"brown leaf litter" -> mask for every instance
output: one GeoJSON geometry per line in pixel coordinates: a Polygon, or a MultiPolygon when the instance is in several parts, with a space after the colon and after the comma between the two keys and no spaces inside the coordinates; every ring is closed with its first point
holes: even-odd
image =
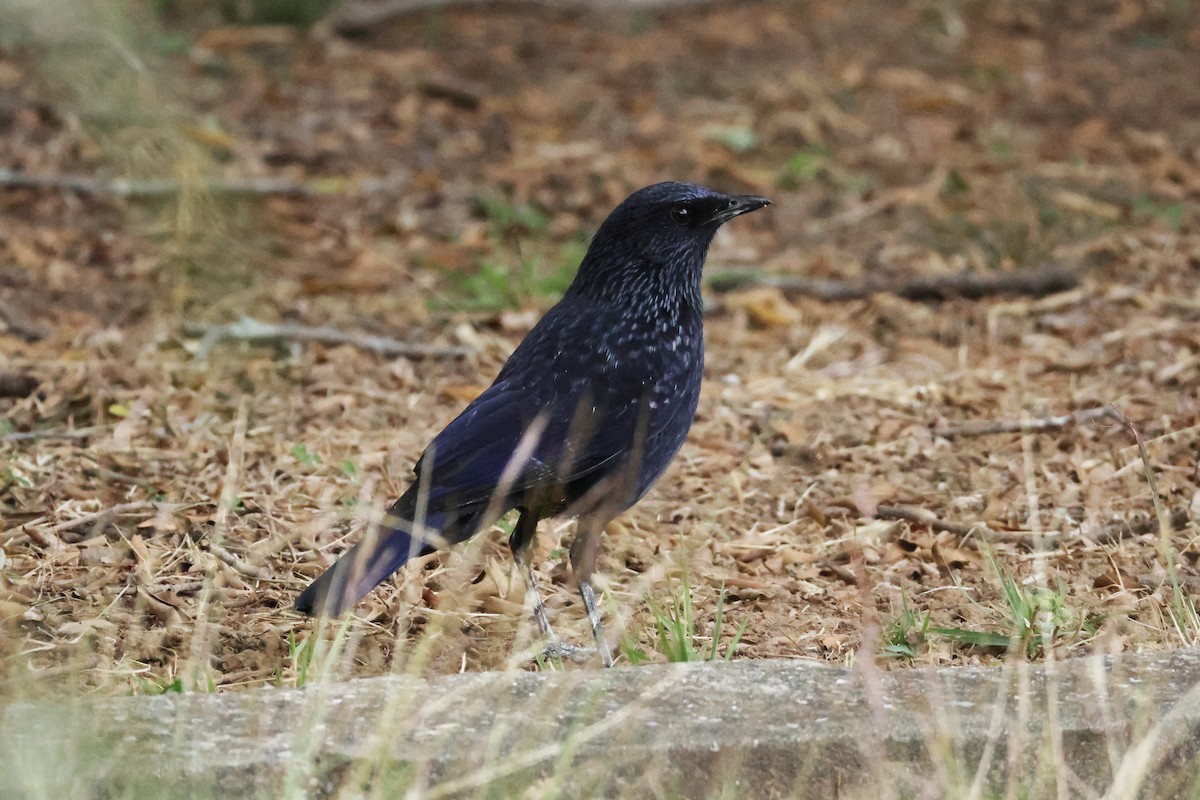
{"type": "MultiPolygon", "coordinates": [[[[28,376],[37,386],[0,398],[0,650],[15,675],[50,669],[112,692],[171,686],[230,688],[299,680],[298,646],[312,626],[287,610],[299,589],[360,535],[374,511],[401,492],[422,446],[485,384],[554,295],[549,281],[588,231],[633,187],[668,176],[771,195],[774,207],[716,242],[711,268],[867,286],[969,274],[997,277],[1044,265],[1072,271],[1078,285],[1052,294],[907,299],[885,292],[824,302],[775,284],[720,295],[709,318],[706,381],[694,432],[660,486],[609,529],[599,570],[612,629],[649,654],[658,640],[646,598],[661,608],[689,580],[701,637],[742,635],[736,658],[874,659],[885,665],[988,663],[1004,655],[904,623],[906,608],[937,630],[1009,633],[1005,579],[1056,612],[1059,655],[1171,648],[1200,638],[1178,603],[1200,596],[1200,257],[1197,27],[1164,24],[1149,5],[1129,20],[1099,8],[1063,16],[1002,4],[940,9],[967,24],[932,25],[926,3],[714,4],[686,14],[596,20],[514,7],[446,11],[440,24],[386,24],[360,40],[191,30],[192,52],[162,58],[153,101],[103,127],[100,97],[66,94],[51,54],[0,48],[0,104],[0,137],[14,169],[45,176],[124,174],[176,181],[161,197],[135,197],[49,185],[0,188],[0,375],[28,376]],[[188,329],[209,330],[245,316],[275,325],[342,331],[348,338],[223,340],[199,354],[188,329]],[[356,347],[373,337],[466,355],[413,361],[356,347]],[[489,283],[468,281],[496,265],[511,268],[502,307],[486,303],[489,283]],[[304,191],[223,193],[218,186],[280,179],[304,191]],[[1129,428],[1094,410],[1114,406],[1146,440],[1145,465],[1129,428]],[[879,643],[909,646],[912,658],[889,657],[879,643]],[[1157,515],[1146,474],[1154,476],[1164,513],[1157,515]],[[712,631],[722,590],[724,630],[712,631]]],[[[359,606],[347,632],[347,674],[523,667],[531,636],[520,579],[497,532],[409,566],[359,606]]],[[[551,617],[566,639],[588,638],[558,542],[564,526],[545,525],[535,548],[551,617]]]]}

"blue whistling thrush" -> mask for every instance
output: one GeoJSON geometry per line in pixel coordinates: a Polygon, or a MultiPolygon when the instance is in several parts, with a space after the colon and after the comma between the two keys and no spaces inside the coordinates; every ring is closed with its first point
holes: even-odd
{"type": "Polygon", "coordinates": [[[688,183],[666,182],[643,188],[622,202],[601,225],[564,297],[533,328],[504,365],[494,382],[434,439],[415,466],[415,482],[390,508],[381,522],[299,595],[295,609],[309,615],[339,616],[410,559],[468,538],[514,508],[520,512],[509,543],[533,595],[536,624],[560,654],[574,650],[555,641],[525,555],[540,520],[554,515],[579,518],[570,552],[571,564],[603,664],[612,665],[590,581],[604,525],[638,501],[665,470],[687,436],[697,407],[704,360],[701,272],[712,239],[723,222],[770,204],[766,198],[723,194],[688,183]]]}

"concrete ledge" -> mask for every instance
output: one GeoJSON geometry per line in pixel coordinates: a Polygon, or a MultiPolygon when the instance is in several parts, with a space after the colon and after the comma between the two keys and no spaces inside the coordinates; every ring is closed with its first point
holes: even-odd
{"type": "Polygon", "coordinates": [[[983,796],[1055,796],[1061,781],[1069,796],[1200,798],[1200,650],[987,669],[917,669],[888,673],[849,671],[803,661],[757,661],[549,673],[472,674],[429,680],[378,678],[292,690],[258,690],[226,695],[178,695],[7,707],[0,736],[0,797],[626,797],[725,798],[970,796],[973,785],[983,796]]]}

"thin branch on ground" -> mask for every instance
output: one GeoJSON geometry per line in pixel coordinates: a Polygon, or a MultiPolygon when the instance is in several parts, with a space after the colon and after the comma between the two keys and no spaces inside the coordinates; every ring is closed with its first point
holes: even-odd
{"type": "MultiPolygon", "coordinates": [[[[68,191],[80,194],[118,197],[124,199],[152,199],[174,196],[190,186],[174,180],[134,180],[119,178],[107,180],[77,175],[31,175],[0,168],[0,189],[31,189],[68,191]]],[[[306,196],[314,194],[313,189],[303,184],[271,178],[235,181],[197,181],[195,188],[215,194],[252,196],[257,195],[287,195],[306,196]]]]}
{"type": "Polygon", "coordinates": [[[208,550],[215,555],[223,562],[241,575],[257,580],[271,580],[272,576],[266,571],[245,561],[219,544],[210,540],[207,545],[208,550]]]}
{"type": "Polygon", "coordinates": [[[975,273],[920,277],[913,279],[890,281],[870,280],[856,283],[778,275],[769,275],[744,271],[719,273],[710,277],[709,284],[715,293],[723,293],[752,288],[766,287],[779,289],[788,297],[805,296],[828,302],[841,302],[866,298],[878,294],[892,294],[911,301],[942,301],[957,298],[974,300],[997,295],[1021,295],[1042,296],[1068,290],[1078,285],[1079,276],[1074,272],[1056,266],[988,275],[975,273]]]}
{"type": "MultiPolygon", "coordinates": [[[[85,514],[75,518],[58,523],[42,530],[41,534],[56,534],[103,521],[105,524],[118,516],[141,512],[155,508],[155,503],[148,501],[137,501],[126,503],[118,504],[102,510],[85,514]]],[[[31,528],[29,532],[31,538],[35,538],[31,528]]]]}
{"type": "Polygon", "coordinates": [[[990,543],[998,542],[1030,544],[1034,538],[1029,532],[999,531],[992,529],[983,523],[963,523],[945,520],[926,509],[914,506],[880,505],[875,508],[875,518],[913,522],[929,526],[932,530],[949,532],[962,537],[977,536],[990,543]]]}
{"type": "Polygon", "coordinates": [[[107,427],[96,426],[76,429],[68,429],[58,428],[16,432],[0,435],[0,443],[12,442],[35,441],[45,439],[60,439],[87,438],[108,430],[107,427]]]}
{"type": "MultiPolygon", "coordinates": [[[[992,529],[983,523],[966,523],[944,520],[928,509],[915,506],[882,504],[875,507],[873,514],[863,511],[859,512],[861,516],[887,520],[905,521],[928,526],[932,530],[949,532],[961,537],[978,537],[990,543],[1013,543],[1029,545],[1035,540],[1035,534],[1027,531],[999,531],[992,529]]],[[[822,509],[831,516],[854,513],[850,508],[840,507],[822,509]]],[[[1053,532],[1046,536],[1055,536],[1053,532]]]]}
{"type": "Polygon", "coordinates": [[[195,354],[198,359],[204,359],[218,343],[229,340],[252,342],[312,342],[329,345],[349,345],[387,356],[399,356],[411,358],[460,358],[470,354],[470,348],[457,345],[437,345],[402,341],[380,336],[342,331],[328,326],[307,326],[291,323],[276,324],[266,323],[245,316],[238,321],[223,325],[184,325],[186,335],[203,337],[195,354]]]}
{"type": "Polygon", "coordinates": [[[1104,419],[1120,422],[1120,414],[1110,405],[1098,407],[1072,412],[1068,414],[1027,419],[1013,419],[970,422],[959,425],[944,425],[936,427],[933,431],[935,435],[945,438],[992,435],[997,434],[1053,431],[1074,425],[1081,425],[1104,419]]]}
{"type": "Polygon", "coordinates": [[[94,512],[88,513],[44,528],[37,525],[46,518],[40,517],[4,532],[6,539],[10,540],[24,535],[44,549],[54,551],[63,549],[65,545],[58,534],[92,524],[108,524],[118,516],[141,512],[154,508],[156,504],[146,501],[138,501],[116,505],[94,512]]]}
{"type": "MultiPolygon", "coordinates": [[[[363,35],[388,22],[414,13],[458,7],[480,6],[485,4],[498,5],[503,0],[368,0],[354,0],[342,4],[326,18],[325,23],[336,33],[345,36],[363,35]]],[[[623,9],[642,11],[678,7],[693,7],[713,4],[718,0],[528,0],[539,6],[570,11],[610,11],[623,9]]]]}
{"type": "Polygon", "coordinates": [[[48,518],[44,515],[35,518],[15,527],[0,532],[0,543],[14,542],[25,536],[46,550],[53,551],[62,549],[64,545],[58,537],[52,534],[47,536],[44,531],[36,527],[48,518]]]}
{"type": "Polygon", "coordinates": [[[35,526],[47,521],[49,517],[44,514],[27,520],[20,524],[0,531],[0,544],[4,544],[22,537],[28,536],[27,529],[31,526],[35,526]]]}

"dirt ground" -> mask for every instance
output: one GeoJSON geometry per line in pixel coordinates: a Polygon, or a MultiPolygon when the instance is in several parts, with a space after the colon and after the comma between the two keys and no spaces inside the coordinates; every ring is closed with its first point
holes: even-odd
{"type": "MultiPolygon", "coordinates": [[[[649,659],[661,658],[653,614],[691,583],[698,636],[710,638],[723,586],[723,646],[745,625],[734,658],[796,657],[897,666],[990,662],[1004,657],[1009,634],[1022,657],[1171,648],[1200,641],[1194,606],[1200,586],[1200,9],[1188,2],[728,2],[664,12],[577,14],[519,5],[415,13],[351,38],[316,29],[224,24],[170,2],[179,17],[89,18],[53,25],[57,4],[0,28],[0,167],[38,178],[33,188],[0,180],[0,400],[0,650],[14,674],[71,674],[108,692],[301,682],[309,623],[288,611],[295,594],[362,532],[366,515],[400,493],[424,444],[485,385],[570,275],[585,237],[631,189],[665,178],[769,195],[776,205],[727,227],[710,252],[709,276],[783,276],[782,285],[713,285],[704,394],[692,436],[660,485],[609,529],[599,567],[612,630],[649,659]],[[225,324],[243,316],[434,345],[431,358],[387,357],[350,344],[202,342],[194,326],[225,324]],[[893,289],[916,276],[1012,276],[1047,267],[1067,271],[1075,286],[1043,296],[1024,292],[914,302],[893,289]],[[871,297],[828,301],[808,296],[798,278],[879,284],[871,297]],[[1051,419],[1112,404],[1133,426],[1101,414],[1051,419]],[[896,519],[920,508],[942,523],[896,519]]],[[[503,536],[495,532],[404,570],[356,609],[346,674],[522,667],[531,630],[503,536]]],[[[557,538],[569,525],[544,523],[536,554],[552,618],[566,639],[589,639],[557,538]]]]}

